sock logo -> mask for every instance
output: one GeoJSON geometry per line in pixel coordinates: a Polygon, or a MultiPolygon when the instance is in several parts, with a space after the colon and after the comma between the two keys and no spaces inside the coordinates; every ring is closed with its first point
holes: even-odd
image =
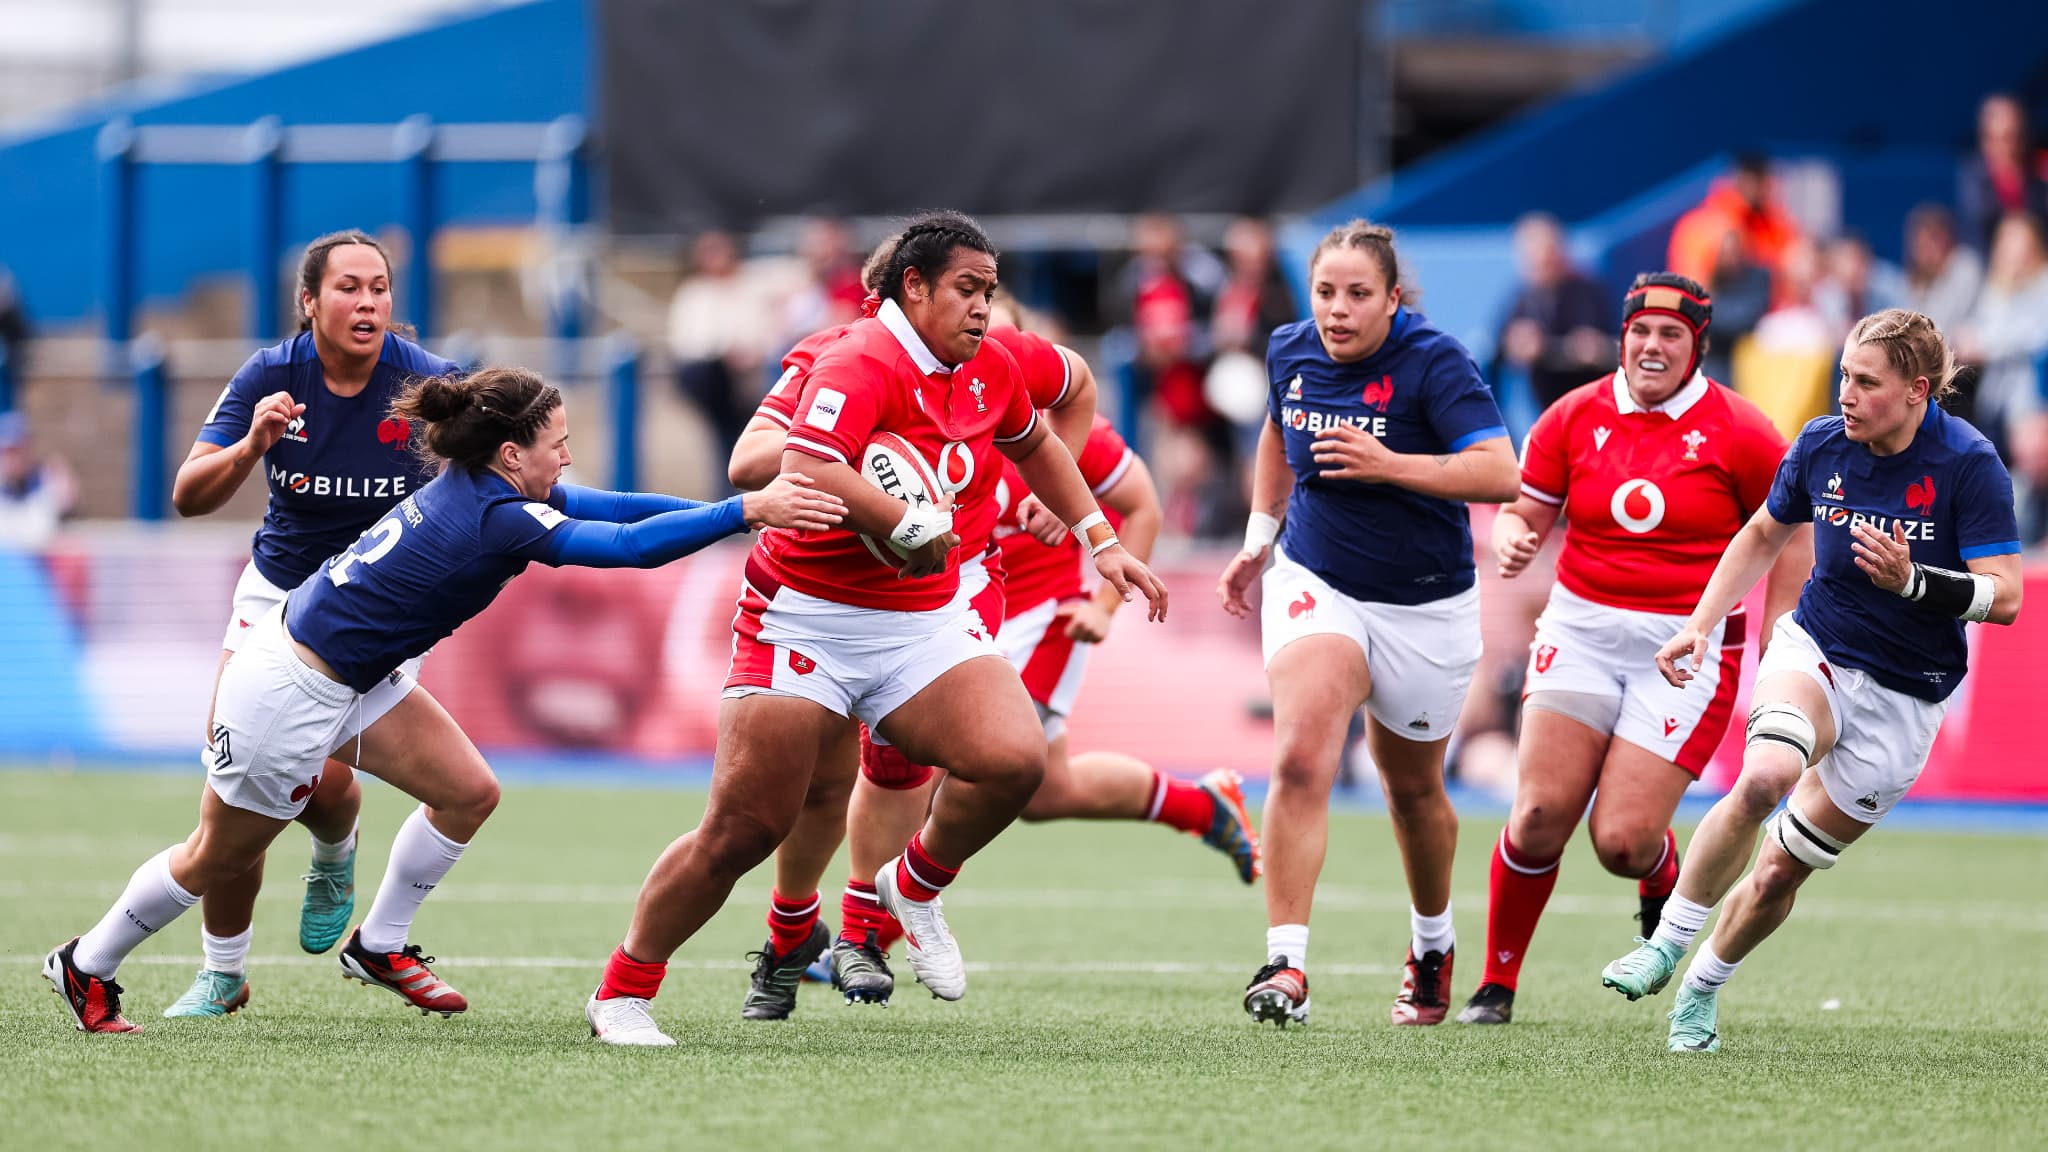
{"type": "Polygon", "coordinates": [[[1508,950],[1502,950],[1495,953],[1499,963],[1506,964],[1512,961],[1515,955],[1514,951],[1508,950]]]}

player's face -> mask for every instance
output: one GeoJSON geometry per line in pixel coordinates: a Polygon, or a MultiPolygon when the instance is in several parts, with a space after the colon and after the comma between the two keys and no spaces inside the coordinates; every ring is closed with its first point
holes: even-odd
{"type": "Polygon", "coordinates": [[[301,304],[311,318],[322,346],[359,357],[380,352],[390,320],[392,302],[390,270],[377,250],[366,245],[344,244],[330,250],[318,297],[302,294],[301,304]]]}
{"type": "Polygon", "coordinates": [[[1311,270],[1312,312],[1325,353],[1335,362],[1359,361],[1377,351],[1386,339],[1402,295],[1398,284],[1390,289],[1378,260],[1367,250],[1346,247],[1325,251],[1315,261],[1311,270]]]}
{"type": "Polygon", "coordinates": [[[531,446],[511,445],[518,450],[508,454],[507,469],[516,487],[527,497],[534,500],[545,500],[565,469],[572,463],[568,442],[569,436],[565,406],[557,406],[551,415],[549,421],[537,434],[531,446]]]}
{"type": "Polygon", "coordinates": [[[1837,397],[1844,417],[1846,438],[1859,443],[1889,444],[1921,417],[1930,385],[1924,376],[1909,380],[1890,365],[1881,349],[1875,345],[1851,342],[1845,345],[1842,358],[1840,389],[1837,397]]]}
{"type": "Polygon", "coordinates": [[[1643,406],[1659,404],[1676,393],[1686,382],[1682,374],[1692,361],[1694,337],[1690,328],[1674,318],[1653,314],[1639,314],[1631,319],[1624,333],[1623,362],[1632,395],[1643,406]]]}
{"type": "Polygon", "coordinates": [[[994,256],[956,245],[944,270],[933,281],[925,282],[913,271],[906,277],[905,314],[929,349],[946,363],[957,365],[974,358],[990,325],[991,310],[997,286],[997,264],[994,256]]]}

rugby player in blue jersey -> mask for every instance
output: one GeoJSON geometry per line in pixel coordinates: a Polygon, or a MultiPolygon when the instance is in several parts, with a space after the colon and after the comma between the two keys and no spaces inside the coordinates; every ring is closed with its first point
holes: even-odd
{"type": "Polygon", "coordinates": [[[390,408],[396,418],[419,425],[419,441],[440,466],[437,477],[399,502],[259,620],[221,674],[205,762],[209,774],[198,827],[189,838],[144,862],[95,928],[49,953],[44,969],[82,1031],[136,1031],[121,1015],[115,972],[125,956],[217,885],[243,875],[317,791],[330,756],[343,758],[423,802],[398,831],[378,896],[339,956],[345,976],[389,989],[423,1012],[461,1013],[467,1000],[435,976],[407,933],[419,905],[448,872],[499,799],[492,770],[449,715],[404,667],[491,603],[503,585],[531,564],[653,568],[752,525],[823,530],[839,522],[845,506],[798,475],[787,475],[761,491],[709,505],[657,494],[601,492],[557,482],[571,458],[560,391],[521,368],[491,368],[467,377],[427,377],[407,384],[390,408]]]}
{"type": "Polygon", "coordinates": [[[1392,232],[1359,219],[1330,231],[1315,248],[1310,269],[1312,319],[1277,328],[1268,349],[1269,412],[1255,460],[1253,509],[1243,549],[1223,573],[1218,595],[1232,615],[1249,615],[1246,592],[1265,569],[1261,618],[1264,655],[1274,704],[1275,759],[1262,830],[1268,919],[1267,958],[1247,989],[1243,1007],[1257,1020],[1306,1022],[1310,1005],[1305,970],[1311,902],[1327,845],[1329,790],[1338,772],[1350,718],[1362,704],[1370,714],[1368,741],[1387,798],[1411,896],[1411,942],[1391,1019],[1398,1024],[1436,1024],[1445,1016],[1454,947],[1449,885],[1458,824],[1442,782],[1446,746],[1482,650],[1468,501],[1511,501],[1519,491],[1518,465],[1498,408],[1466,348],[1403,304],[1392,232]]]}
{"type": "Polygon", "coordinates": [[[2012,624],[2022,604],[2022,568],[2011,478],[1981,433],[1939,408],[1956,372],[1951,353],[1932,321],[1916,312],[1889,310],[1865,317],[1851,330],[1842,355],[1838,415],[1807,423],[1780,465],[1768,500],[1731,543],[1686,625],[1655,657],[1666,680],[1682,686],[1701,665],[1706,634],[1769,567],[1798,525],[1813,524],[1815,564],[1794,611],[1780,619],[1757,673],[1742,770],[1734,787],[1702,820],[1656,932],[1603,971],[1603,983],[1633,1000],[1661,991],[1717,903],[1727,908],[1687,971],[1670,1015],[1667,1046],[1672,1052],[1718,1050],[1717,993],[1741,962],[1788,917],[1801,884],[1815,871],[1829,868],[1906,794],[1924,767],[1948,703],[1968,669],[1964,621],[2012,624]],[[1760,827],[1765,834],[1755,867],[1744,877],[1760,827]]]}
{"type": "MultiPolygon", "coordinates": [[[[411,428],[388,411],[400,388],[412,377],[448,374],[457,367],[391,331],[392,277],[388,256],[372,237],[354,230],[323,235],[306,248],[298,274],[300,330],[292,339],[255,353],[220,394],[173,484],[172,503],[183,517],[216,512],[260,468],[270,491],[265,516],[253,539],[252,557],[236,583],[220,661],[223,667],[256,622],[325,561],[433,475],[410,448],[411,428]]],[[[323,953],[337,943],[352,915],[360,790],[347,763],[331,762],[298,818],[312,834],[312,861],[301,911],[299,943],[307,953],[323,953]]],[[[164,1012],[166,1017],[226,1015],[247,1004],[250,994],[245,968],[264,865],[261,857],[245,874],[213,886],[202,902],[202,967],[188,991],[164,1012]]]]}

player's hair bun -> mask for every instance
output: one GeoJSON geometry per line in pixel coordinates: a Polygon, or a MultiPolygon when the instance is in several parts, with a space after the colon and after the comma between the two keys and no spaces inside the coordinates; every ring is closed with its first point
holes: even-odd
{"type": "Polygon", "coordinates": [[[423,426],[423,434],[418,439],[423,455],[435,462],[446,460],[473,470],[489,467],[504,442],[530,447],[562,402],[560,391],[533,372],[519,367],[490,367],[466,376],[417,377],[405,386],[391,404],[392,416],[423,426]]]}
{"type": "Polygon", "coordinates": [[[417,418],[428,423],[437,423],[450,420],[472,406],[475,396],[463,380],[452,377],[423,377],[418,383],[414,407],[417,411],[417,418]]]}

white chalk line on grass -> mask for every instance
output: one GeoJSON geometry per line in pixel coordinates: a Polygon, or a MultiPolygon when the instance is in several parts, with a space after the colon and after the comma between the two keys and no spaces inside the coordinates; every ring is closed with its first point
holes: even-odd
{"type": "MultiPolygon", "coordinates": [[[[965,966],[972,973],[1036,975],[1135,975],[1178,976],[1245,975],[1250,966],[1208,962],[1132,961],[968,961],[965,966]]],[[[451,972],[462,968],[602,971],[604,957],[581,957],[442,956],[435,966],[451,972]]],[[[281,954],[249,957],[246,962],[251,969],[338,967],[334,957],[281,954]]],[[[1376,977],[1398,974],[1395,966],[1354,964],[1318,964],[1317,977],[1376,977]]],[[[196,967],[204,962],[200,954],[144,954],[129,957],[123,967],[196,967]]],[[[749,972],[754,965],[739,959],[671,959],[670,970],[749,972]]],[[[3,958],[16,964],[43,963],[41,955],[11,955],[3,958]]]]}
{"type": "MultiPolygon", "coordinates": [[[[1126,889],[1009,888],[989,889],[963,888],[946,893],[947,904],[955,908],[1030,911],[1217,911],[1257,907],[1256,895],[1220,880],[1215,885],[1187,885],[1126,889]]],[[[1986,901],[1835,901],[1804,899],[1793,914],[1799,920],[1853,923],[1920,923],[1934,925],[1997,925],[2002,932],[2048,933],[2048,907],[2041,903],[1986,901]]],[[[630,907],[638,893],[637,886],[486,882],[464,884],[458,879],[439,888],[431,899],[434,905],[495,905],[518,906],[577,905],[630,907]]],[[[123,885],[110,881],[0,881],[0,901],[111,901],[123,885]]],[[[1409,910],[1405,893],[1326,885],[1318,887],[1314,900],[1318,911],[1398,913],[1409,910]]],[[[1627,920],[1637,907],[1635,898],[1562,895],[1551,898],[1545,915],[1627,920]]],[[[264,903],[299,902],[298,882],[279,876],[266,889],[264,903]]],[[[1477,890],[1454,893],[1453,905],[1471,912],[1483,912],[1488,894],[1477,890]]],[[[767,888],[736,888],[727,904],[766,904],[770,893],[767,888]]]]}

